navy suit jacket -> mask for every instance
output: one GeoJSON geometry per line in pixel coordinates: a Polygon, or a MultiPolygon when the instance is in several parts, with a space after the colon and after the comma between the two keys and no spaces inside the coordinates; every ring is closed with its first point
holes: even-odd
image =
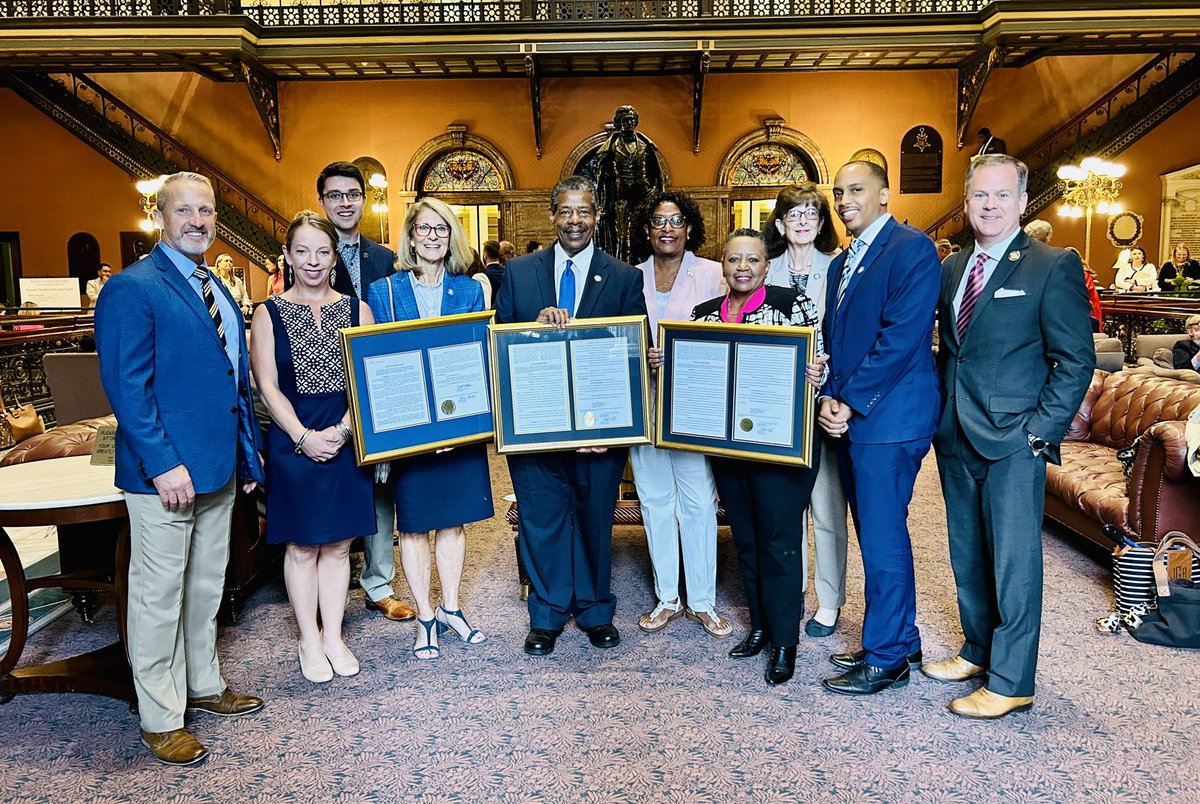
{"type": "Polygon", "coordinates": [[[849,252],[841,252],[830,265],[823,330],[825,347],[830,355],[830,374],[821,394],[849,403],[855,414],[849,419],[849,440],[865,444],[895,443],[932,437],[940,415],[938,378],[932,352],[932,338],[941,271],[934,244],[923,232],[890,219],[879,231],[852,276],[840,309],[837,304],[838,289],[849,252]]]}
{"type": "MultiPolygon", "coordinates": [[[[133,493],[156,493],[151,479],[181,464],[188,469],[196,493],[210,493],[222,489],[236,472],[243,481],[262,481],[257,424],[254,417],[244,324],[241,318],[226,325],[226,335],[240,339],[240,360],[236,375],[210,316],[198,293],[174,266],[160,245],[153,252],[111,278],[96,303],[95,332],[103,387],[118,421],[116,440],[116,486],[133,493]]],[[[214,291],[225,294],[234,310],[238,308],[222,282],[210,282],[214,291]]]]}
{"type": "MultiPolygon", "coordinates": [[[[366,300],[377,323],[420,319],[420,313],[407,271],[393,273],[390,277],[376,281],[369,286],[366,300]]],[[[455,275],[445,272],[443,276],[443,292],[439,316],[445,316],[484,311],[482,284],[466,275],[455,275]]]]}
{"type": "MultiPolygon", "coordinates": [[[[509,261],[495,297],[496,323],[534,322],[542,309],[557,306],[557,290],[554,280],[554,247],[547,248],[509,261]]],[[[595,248],[581,300],[575,318],[647,315],[641,271],[595,248]]]]}
{"type": "MultiPolygon", "coordinates": [[[[500,262],[490,263],[485,266],[485,272],[493,290],[494,295],[500,286],[505,270],[505,264],[500,262]]],[[[493,308],[495,305],[495,300],[493,297],[493,308]]]]}

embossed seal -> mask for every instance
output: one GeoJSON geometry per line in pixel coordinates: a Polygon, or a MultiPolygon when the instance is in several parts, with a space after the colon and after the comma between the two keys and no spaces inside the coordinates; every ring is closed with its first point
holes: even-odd
{"type": "Polygon", "coordinates": [[[595,426],[597,419],[596,415],[592,412],[588,411],[582,417],[584,426],[589,428],[595,426]]]}
{"type": "Polygon", "coordinates": [[[450,399],[446,399],[441,405],[442,412],[448,415],[454,413],[456,406],[454,401],[450,399]]]}
{"type": "Polygon", "coordinates": [[[739,423],[740,429],[745,432],[749,432],[753,429],[754,425],[753,421],[748,418],[742,418],[739,423]]]}

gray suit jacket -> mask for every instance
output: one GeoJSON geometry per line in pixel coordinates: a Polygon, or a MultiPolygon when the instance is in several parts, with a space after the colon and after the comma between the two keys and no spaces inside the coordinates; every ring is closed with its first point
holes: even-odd
{"type": "Polygon", "coordinates": [[[998,460],[1028,447],[1027,432],[1051,442],[1046,454],[1051,461],[1058,462],[1058,443],[1066,432],[1088,388],[1096,362],[1090,327],[1090,305],[1079,258],[1070,252],[1033,241],[1019,231],[982,293],[963,338],[960,342],[952,303],[973,249],[966,248],[944,261],[940,300],[938,361],[943,385],[943,414],[934,444],[948,453],[960,427],[973,448],[987,460],[998,460]]]}

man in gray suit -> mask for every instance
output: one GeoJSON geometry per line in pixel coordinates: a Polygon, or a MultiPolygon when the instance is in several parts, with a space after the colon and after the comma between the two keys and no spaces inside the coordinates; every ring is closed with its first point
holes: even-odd
{"type": "Polygon", "coordinates": [[[965,211],[977,242],[944,262],[939,309],[939,365],[943,382],[943,415],[934,442],[947,510],[950,557],[955,576],[964,643],[956,658],[923,665],[924,674],[943,681],[962,681],[987,674],[986,685],[949,703],[955,715],[989,720],[1032,708],[1042,603],[1041,529],[1047,459],[1058,463],[1058,447],[1089,385],[1095,362],[1089,315],[1090,307],[1078,256],[1030,239],[1019,227],[1026,204],[1027,168],[1022,162],[1004,154],[988,154],[974,158],[967,173],[965,211]]]}

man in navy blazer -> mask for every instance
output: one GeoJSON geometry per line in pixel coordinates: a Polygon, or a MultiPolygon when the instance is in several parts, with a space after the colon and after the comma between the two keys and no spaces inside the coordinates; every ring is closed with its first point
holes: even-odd
{"type": "MultiPolygon", "coordinates": [[[[508,465],[518,503],[521,557],[530,577],[531,592],[528,599],[530,630],[523,649],[530,655],[551,654],[565,625],[572,616],[596,648],[617,647],[620,635],[612,623],[616,603],[610,589],[612,520],[628,449],[601,449],[509,455],[508,465]]],[[[594,186],[590,179],[574,175],[561,180],[552,192],[549,215],[558,235],[554,246],[510,261],[506,268],[496,298],[497,323],[536,322],[562,326],[571,318],[646,315],[641,272],[595,248],[593,237],[597,220],[594,186]]]]}
{"type": "Polygon", "coordinates": [[[987,674],[986,685],[948,704],[961,717],[994,719],[1033,705],[1042,603],[1043,572],[1041,543],[1046,461],[1058,462],[1058,447],[1089,387],[1095,365],[1089,301],[1079,256],[1030,239],[1019,226],[1026,204],[1027,166],[1008,155],[990,154],[974,158],[966,176],[964,210],[975,236],[975,245],[946,260],[941,284],[938,358],[946,401],[934,443],[946,505],[950,554],[965,642],[955,658],[923,665],[923,673],[938,680],[957,682],[987,674]]]}
{"type": "Polygon", "coordinates": [[[161,242],[151,253],[109,280],[97,302],[95,328],[102,383],[117,418],[115,484],[124,490],[130,521],[131,552],[128,584],[127,645],[139,707],[143,741],[164,764],[187,765],[205,759],[208,750],[184,728],[185,709],[229,716],[249,714],[264,706],[259,698],[231,691],[221,676],[216,649],[216,619],[228,560],[231,514],[238,479],[248,494],[263,478],[250,386],[244,320],[230,293],[206,268],[203,255],[215,236],[216,204],[210,180],[195,173],[176,173],[164,182],[151,215],[161,230],[161,242]]]}
{"type": "MultiPolygon", "coordinates": [[[[339,293],[366,300],[368,287],[377,280],[391,276],[395,272],[396,256],[394,252],[362,235],[360,231],[366,196],[364,177],[358,167],[351,163],[342,161],[328,164],[318,176],[316,185],[319,200],[327,218],[334,226],[339,235],[338,255],[331,284],[339,293]]],[[[377,531],[364,539],[364,563],[360,579],[367,609],[379,612],[390,620],[405,621],[415,618],[415,609],[395,596],[391,584],[395,576],[394,534],[395,506],[390,486],[376,482],[374,490],[377,531]]]]}
{"type": "Polygon", "coordinates": [[[847,694],[871,694],[908,683],[911,663],[920,664],[920,637],[915,623],[916,605],[913,562],[907,515],[915,480],[939,419],[939,386],[932,354],[932,336],[941,269],[933,242],[920,231],[896,222],[887,211],[889,192],[886,170],[872,163],[855,161],[840,168],[833,186],[834,207],[853,239],[849,249],[836,257],[830,268],[823,339],[829,355],[830,376],[822,392],[819,423],[836,440],[843,485],[859,538],[865,573],[865,612],[861,651],[831,656],[833,662],[848,672],[823,683],[831,691],[847,694]]]}

